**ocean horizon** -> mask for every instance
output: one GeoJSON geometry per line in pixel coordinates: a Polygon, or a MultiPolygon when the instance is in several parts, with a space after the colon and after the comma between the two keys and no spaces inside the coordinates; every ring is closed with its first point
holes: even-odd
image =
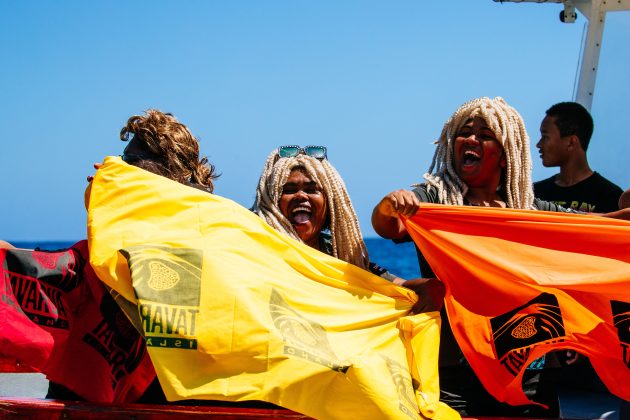
{"type": "MultiPolygon", "coordinates": [[[[408,279],[420,277],[419,269],[415,249],[413,243],[394,244],[392,241],[377,237],[364,238],[368,250],[369,256],[371,261],[387,269],[392,273],[404,279],[408,279]]],[[[42,250],[56,250],[68,248],[78,241],[48,240],[40,241],[8,241],[13,245],[19,248],[33,249],[38,248],[42,250]]]]}

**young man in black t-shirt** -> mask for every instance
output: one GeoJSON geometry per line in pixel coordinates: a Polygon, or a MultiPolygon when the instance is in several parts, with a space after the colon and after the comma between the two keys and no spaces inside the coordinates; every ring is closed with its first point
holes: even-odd
{"type": "Polygon", "coordinates": [[[540,127],[541,139],[536,145],[539,150],[543,165],[547,167],[560,166],[560,172],[550,178],[534,183],[534,191],[536,197],[546,201],[551,201],[564,207],[586,212],[606,213],[618,210],[618,202],[622,193],[622,189],[591,169],[588,163],[586,153],[593,130],[593,121],[589,112],[580,104],[573,102],[563,102],[554,105],[546,111],[546,116],[543,120],[540,127]]]}
{"type": "MultiPolygon", "coordinates": [[[[537,144],[544,167],[560,166],[560,172],[552,177],[534,183],[534,193],[536,198],[553,202],[563,207],[585,212],[598,213],[609,213],[619,209],[619,200],[623,190],[619,187],[591,169],[588,163],[586,153],[593,130],[593,121],[589,112],[580,104],[573,102],[561,102],[548,109],[540,127],[541,138],[537,144]]],[[[599,379],[588,359],[573,351],[560,351],[552,353],[547,361],[547,368],[556,365],[560,368],[547,370],[545,380],[558,390],[562,404],[562,394],[577,396],[587,400],[595,400],[609,397],[607,389],[599,379]]]]}

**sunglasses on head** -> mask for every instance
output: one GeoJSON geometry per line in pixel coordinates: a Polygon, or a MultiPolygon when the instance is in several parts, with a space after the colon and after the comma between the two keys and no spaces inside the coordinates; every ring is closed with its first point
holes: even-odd
{"type": "Polygon", "coordinates": [[[124,162],[128,164],[132,164],[137,162],[139,161],[146,160],[155,161],[156,157],[152,155],[142,154],[137,154],[123,153],[120,157],[124,162]]]}
{"type": "Polygon", "coordinates": [[[129,147],[129,143],[125,148],[122,155],[121,154],[121,159],[128,164],[132,164],[143,160],[156,161],[160,161],[161,159],[160,157],[154,154],[141,152],[133,153],[128,152],[129,147]]]}
{"type": "Polygon", "coordinates": [[[320,160],[327,159],[327,148],[324,146],[314,146],[310,145],[302,148],[302,147],[295,145],[289,145],[287,146],[280,146],[278,149],[278,153],[279,157],[284,158],[295,157],[300,154],[304,154],[306,155],[320,160]]]}

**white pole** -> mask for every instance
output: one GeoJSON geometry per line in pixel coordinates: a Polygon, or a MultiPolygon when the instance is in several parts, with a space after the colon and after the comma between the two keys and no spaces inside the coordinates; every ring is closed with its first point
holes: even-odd
{"type": "Polygon", "coordinates": [[[581,62],[575,101],[580,103],[590,111],[592,105],[599,59],[601,49],[606,12],[602,7],[602,0],[592,0],[590,3],[590,10],[581,10],[588,20],[587,29],[587,33],[581,62]]]}
{"type": "MultiPolygon", "coordinates": [[[[519,3],[524,2],[547,3],[563,3],[565,7],[565,12],[577,8],[587,20],[587,33],[580,65],[580,71],[578,77],[578,84],[574,100],[580,103],[588,109],[591,109],[594,92],[597,71],[602,42],[606,13],[608,11],[625,11],[630,10],[630,0],[493,0],[496,2],[512,2],[519,3]]],[[[570,17],[566,22],[571,23],[576,20],[570,17]]]]}

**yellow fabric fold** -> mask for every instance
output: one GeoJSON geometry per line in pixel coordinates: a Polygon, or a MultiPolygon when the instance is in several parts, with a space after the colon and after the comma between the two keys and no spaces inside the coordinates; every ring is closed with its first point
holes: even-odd
{"type": "Polygon", "coordinates": [[[439,317],[436,313],[405,316],[417,298],[413,292],[392,284],[357,267],[324,254],[275,231],[250,211],[227,199],[190,188],[126,164],[111,156],[97,173],[87,197],[90,261],[101,280],[139,308],[137,314],[160,382],[168,399],[264,400],[318,418],[460,418],[453,410],[438,402],[437,358],[439,342],[439,317]]]}

